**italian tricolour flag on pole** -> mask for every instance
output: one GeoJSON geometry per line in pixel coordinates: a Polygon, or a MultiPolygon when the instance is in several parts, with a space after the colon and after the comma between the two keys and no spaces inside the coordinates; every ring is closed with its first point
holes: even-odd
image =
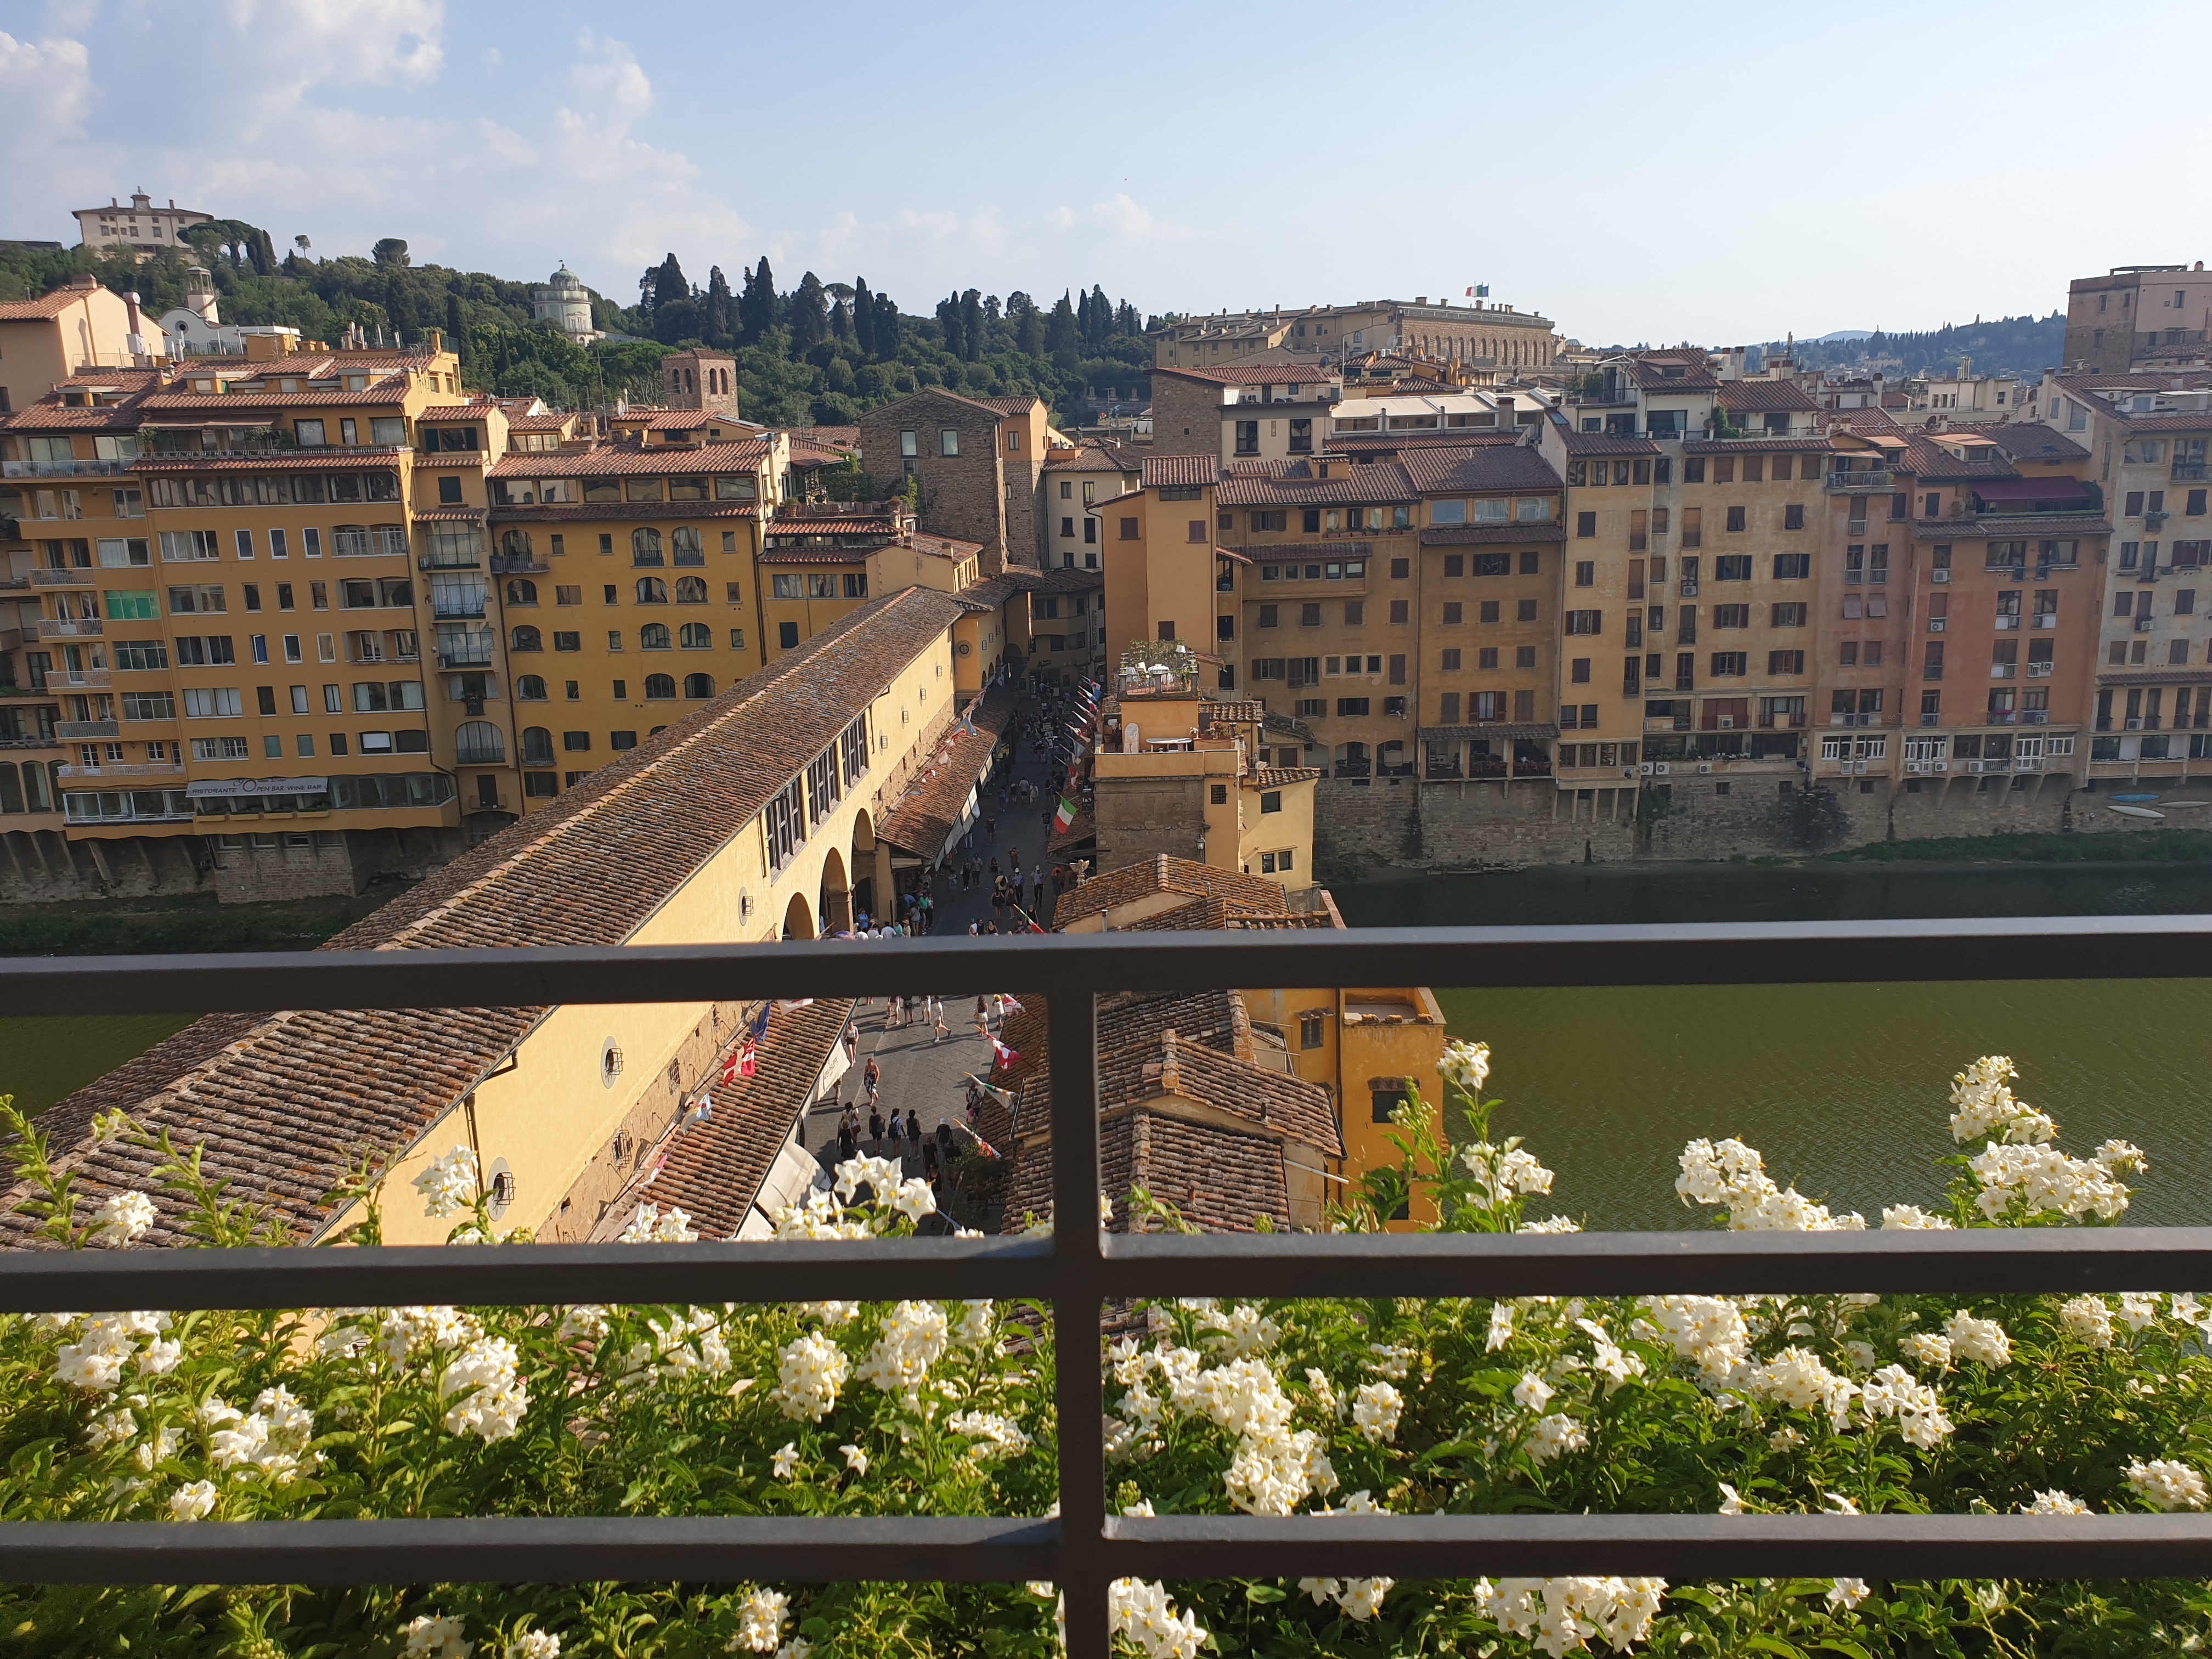
{"type": "Polygon", "coordinates": [[[1053,827],[1055,833],[1064,833],[1070,828],[1076,815],[1076,808],[1064,796],[1060,801],[1054,816],[1053,827]]]}

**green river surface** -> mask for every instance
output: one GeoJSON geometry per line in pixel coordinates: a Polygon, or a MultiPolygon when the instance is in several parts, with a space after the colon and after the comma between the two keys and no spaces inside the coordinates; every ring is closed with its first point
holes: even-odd
{"type": "MultiPolygon", "coordinates": [[[[1933,1202],[1950,1174],[1936,1162],[1952,1152],[1947,1097],[1951,1075],[1979,1054],[2009,1054],[2022,1072],[2018,1093],[2058,1120],[2061,1147],[2078,1158],[2113,1135],[2136,1142],[2151,1158],[2128,1218],[2143,1225],[2212,1223],[2205,1184],[2212,1163],[2212,1038],[2203,981],[2146,980],[1482,990],[1435,988],[1454,1034],[1492,1045],[1493,1134],[1519,1134],[1556,1176],[1549,1207],[1595,1229],[1676,1229],[1712,1225],[1711,1212],[1685,1207],[1672,1189],[1686,1140],[1735,1135],[1761,1150],[1774,1178],[1876,1225],[1884,1204],[1933,1202]]],[[[1591,866],[1410,877],[1332,886],[1346,921],[1364,927],[2212,913],[2212,866],[1591,866]]]]}

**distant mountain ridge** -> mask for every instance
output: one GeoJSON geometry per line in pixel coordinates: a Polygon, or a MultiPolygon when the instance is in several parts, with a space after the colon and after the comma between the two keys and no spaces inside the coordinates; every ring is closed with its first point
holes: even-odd
{"type": "Polygon", "coordinates": [[[2065,327],[2063,314],[2055,309],[2048,317],[1978,318],[1971,325],[1948,325],[1936,330],[1899,333],[1839,330],[1815,338],[1798,337],[1794,343],[1771,341],[1762,349],[1773,353],[1792,349],[1801,368],[1836,368],[1864,374],[1879,370],[1894,379],[1954,374],[1962,357],[1972,359],[1972,372],[1980,374],[2010,373],[2024,380],[2039,379],[2044,368],[2061,364],[2065,327]]]}

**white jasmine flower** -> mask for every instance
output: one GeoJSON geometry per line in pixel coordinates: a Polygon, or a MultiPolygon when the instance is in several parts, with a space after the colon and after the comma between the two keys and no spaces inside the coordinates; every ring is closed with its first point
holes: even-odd
{"type": "Polygon", "coordinates": [[[443,1157],[434,1160],[411,1183],[425,1197],[425,1216],[438,1219],[468,1210],[478,1197],[477,1160],[475,1152],[466,1145],[457,1144],[443,1157]]]}
{"type": "Polygon", "coordinates": [[[1856,1503],[1847,1496],[1835,1492],[1823,1493],[1827,1506],[1821,1512],[1853,1516],[1858,1516],[1861,1511],[1856,1503]]]}
{"type": "Polygon", "coordinates": [[[1671,1294],[1650,1300],[1645,1312],[1658,1337],[1672,1345],[1678,1358],[1693,1362],[1710,1382],[1725,1381],[1750,1355],[1750,1334],[1741,1311],[1734,1303],[1720,1298],[1671,1294]]]}
{"type": "Polygon", "coordinates": [[[2060,1321],[2069,1335],[2091,1346],[2102,1349],[2112,1346],[2112,1318],[2109,1308],[2100,1297],[2078,1297],[2063,1303],[2059,1310],[2060,1321]]]}
{"type": "Polygon", "coordinates": [[[893,1209],[917,1224],[923,1217],[938,1212],[934,1193],[927,1181],[918,1176],[902,1182],[887,1195],[887,1201],[893,1209]]]}
{"type": "Polygon", "coordinates": [[[858,1369],[860,1379],[874,1383],[882,1391],[914,1402],[931,1366],[944,1356],[949,1331],[944,1310],[934,1304],[907,1300],[898,1303],[884,1322],[873,1348],[858,1369]]]}
{"type": "Polygon", "coordinates": [[[1656,1578],[1581,1577],[1501,1580],[1493,1589],[1486,1579],[1477,1586],[1478,1601],[1507,1633],[1528,1639],[1554,1659],[1569,1652],[1585,1650],[1589,1637],[1601,1637],[1618,1653],[1649,1639],[1651,1626],[1662,1604],[1667,1581],[1656,1578]]]}
{"type": "Polygon", "coordinates": [[[1443,1081],[1478,1097],[1491,1070],[1491,1050],[1486,1042],[1468,1043],[1456,1039],[1448,1042],[1437,1070],[1443,1081]]]}
{"type": "Polygon", "coordinates": [[[1121,1511],[1122,1516],[1133,1518],[1150,1518],[1154,1516],[1155,1511],[1150,1500],[1139,1498],[1135,1503],[1123,1506],[1121,1511]]]}
{"type": "Polygon", "coordinates": [[[1700,1139],[1688,1143],[1679,1160],[1681,1171],[1675,1188],[1686,1203],[1728,1206],[1732,1231],[1861,1231],[1865,1227],[1863,1218],[1855,1212],[1835,1217],[1826,1206],[1813,1203],[1790,1188],[1779,1188],[1764,1171],[1761,1154],[1738,1140],[1730,1139],[1716,1143],[1700,1139]]]}
{"type": "Polygon", "coordinates": [[[129,1190],[111,1194],[96,1208],[92,1216],[93,1230],[88,1243],[105,1248],[125,1248],[143,1236],[152,1226],[157,1216],[152,1200],[143,1192],[129,1190]]]}
{"type": "Polygon", "coordinates": [[[726,1648],[728,1651],[746,1650],[769,1655],[776,1652],[787,1613],[788,1598],[774,1589],[758,1589],[752,1591],[741,1607],[739,1630],[726,1648]]]}
{"type": "Polygon", "coordinates": [[[1952,1343],[1948,1336],[1917,1332],[1900,1340],[1899,1347],[1917,1363],[1940,1370],[1948,1370],[1952,1363],[1952,1343]]]}
{"type": "Polygon", "coordinates": [[[1938,1391],[1915,1380],[1903,1366],[1892,1364],[1873,1374],[1860,1395],[1860,1404],[1869,1419],[1895,1418],[1902,1437],[1919,1449],[1929,1449],[1955,1428],[1942,1409],[1938,1391]]]}
{"type": "Polygon", "coordinates": [[[1741,1381],[1752,1398],[1777,1401],[1796,1410],[1826,1409],[1835,1431],[1841,1433],[1846,1424],[1850,1401],[1858,1394],[1858,1386],[1831,1371],[1815,1354],[1803,1347],[1791,1346],[1767,1363],[1747,1368],[1741,1381]]]}
{"type": "Polygon", "coordinates": [[[462,1638],[462,1622],[456,1618],[417,1616],[405,1629],[405,1659],[467,1659],[473,1645],[462,1638]]]}
{"type": "Polygon", "coordinates": [[[1494,1303],[1491,1310],[1486,1348],[1490,1352],[1497,1352],[1511,1340],[1514,1334],[1515,1311],[1513,1305],[1506,1302],[1494,1303]]]}
{"type": "Polygon", "coordinates": [[[1554,1394],[1553,1388],[1534,1371],[1524,1371],[1522,1377],[1512,1391],[1512,1397],[1516,1403],[1524,1409],[1540,1413],[1554,1394]]]}
{"type": "Polygon", "coordinates": [[[1347,1579],[1335,1599],[1346,1617],[1356,1622],[1364,1622],[1377,1615],[1385,1595],[1395,1581],[1387,1577],[1347,1579]]]}
{"type": "Polygon", "coordinates": [[[1882,1212],[1881,1226],[1883,1230],[1952,1230],[1953,1223],[1945,1218],[1930,1214],[1917,1206],[1908,1204],[1885,1207],[1882,1212]]]}
{"type": "Polygon", "coordinates": [[[848,1358],[833,1340],[819,1333],[810,1333],[781,1347],[778,1356],[779,1382],[769,1395],[787,1418],[819,1422],[833,1409],[849,1370],[848,1358]]]}
{"type": "Polygon", "coordinates": [[[2092,1513],[2088,1507],[2062,1490],[2053,1489],[2037,1492],[2032,1503],[2020,1506],[2020,1512],[2024,1514],[2085,1515],[2092,1513]]]}
{"type": "Polygon", "coordinates": [[[2158,1316],[2156,1294],[2124,1292],[2119,1295],[2118,1316],[2132,1333],[2139,1333],[2154,1322],[2158,1316]]]}
{"type": "Polygon", "coordinates": [[[1871,1368],[1878,1356],[1872,1345],[1863,1340],[1849,1340],[1841,1345],[1844,1355],[1854,1368],[1862,1370],[1871,1368]]]}
{"type": "Polygon", "coordinates": [[[1534,1235],[1553,1235],[1577,1233],[1583,1230],[1580,1223],[1563,1215],[1555,1214],[1541,1220],[1523,1220],[1516,1225],[1516,1231],[1520,1234],[1534,1235]]]}
{"type": "Polygon", "coordinates": [[[1358,1430],[1370,1443],[1378,1444],[1394,1438],[1401,1419],[1404,1401],[1396,1389],[1386,1381],[1360,1384],[1352,1406],[1352,1419],[1358,1430]]]}
{"type": "Polygon", "coordinates": [[[865,1476],[869,1466],[868,1455],[856,1444],[846,1443],[840,1448],[848,1468],[857,1474],[865,1476]]]}
{"type": "Polygon", "coordinates": [[[1838,1612],[1853,1611],[1869,1595],[1869,1587],[1863,1580],[1851,1577],[1841,1577],[1834,1580],[1826,1599],[1831,1608],[1838,1612]]]}
{"type": "Polygon", "coordinates": [[[1147,1659],[1196,1659],[1208,1633],[1196,1624],[1194,1613],[1177,1614],[1161,1585],[1124,1577],[1109,1585],[1109,1616],[1115,1634],[1127,1636],[1147,1659]]]}
{"type": "Polygon", "coordinates": [[[1255,1304],[1237,1304],[1224,1311],[1208,1300],[1200,1311],[1199,1328],[1207,1332],[1207,1346],[1234,1358],[1264,1353],[1273,1349],[1282,1337],[1279,1325],[1255,1304]]]}
{"type": "Polygon", "coordinates": [[[1369,1344],[1369,1352],[1372,1358],[1365,1363],[1366,1368],[1391,1381],[1403,1381],[1409,1371],[1414,1351],[1403,1346],[1382,1344],[1369,1344]]]}
{"type": "Polygon", "coordinates": [[[513,1344],[504,1339],[480,1338],[471,1344],[445,1370],[437,1386],[440,1400],[453,1399],[444,1417],[445,1426],[452,1433],[474,1432],[488,1443],[514,1436],[528,1406],[527,1390],[517,1371],[517,1354],[513,1344]]]}
{"type": "Polygon", "coordinates": [[[603,1339],[608,1332],[610,1322],[607,1308],[596,1304],[574,1304],[566,1309],[555,1340],[563,1341],[578,1337],[596,1340],[603,1339]]]}
{"type": "Polygon", "coordinates": [[[1345,1413],[1344,1403],[1326,1375],[1317,1368],[1308,1367],[1305,1371],[1306,1381],[1318,1408],[1330,1418],[1341,1418],[1345,1413]]]}
{"type": "Polygon", "coordinates": [[[2012,1362],[2009,1337],[1999,1322],[1978,1318],[1961,1311],[1954,1315],[1947,1325],[1945,1334],[1955,1358],[2000,1369],[2012,1362]]]}
{"type": "Polygon", "coordinates": [[[181,1485],[170,1495],[167,1504],[170,1518],[179,1521],[196,1521],[205,1517],[213,1510],[217,1496],[216,1487],[208,1480],[201,1480],[181,1485]]]}
{"type": "Polygon", "coordinates": [[[559,1637],[532,1628],[507,1646],[507,1659],[559,1659],[561,1644],[559,1637]]]}
{"type": "Polygon", "coordinates": [[[1539,1465],[1547,1463],[1564,1453],[1586,1449],[1589,1443],[1587,1434],[1578,1421],[1561,1413],[1540,1418],[1523,1442],[1523,1448],[1539,1465]]]}
{"type": "Polygon", "coordinates": [[[622,1243],[696,1243],[699,1235],[690,1225],[690,1218],[680,1207],[672,1206],[664,1212],[651,1203],[642,1203],[620,1237],[622,1243]]]}
{"type": "Polygon", "coordinates": [[[945,1421],[950,1432],[979,1440],[969,1454],[980,1461],[1016,1458],[1030,1449],[1031,1439],[1014,1421],[1000,1414],[977,1411],[951,1414],[945,1421]]]}
{"type": "Polygon", "coordinates": [[[902,1178],[902,1166],[882,1158],[863,1155],[839,1163],[835,1169],[834,1191],[838,1200],[852,1204],[860,1187],[866,1186],[880,1200],[897,1189],[902,1178]]]}
{"type": "Polygon", "coordinates": [[[2154,1460],[2147,1463],[2139,1460],[2130,1462],[2126,1473],[2127,1482],[2142,1496],[2163,1510],[2203,1509],[2208,1499],[2205,1480],[2191,1466],[2175,1460],[2154,1460]]]}
{"type": "Polygon", "coordinates": [[[993,1304],[986,1299],[973,1299],[964,1303],[964,1311],[952,1331],[952,1341],[961,1348],[972,1351],[995,1350],[996,1316],[993,1304]]]}
{"type": "Polygon", "coordinates": [[[1738,1491],[1732,1484],[1720,1481],[1718,1486],[1723,1500],[1717,1511],[1720,1515],[1735,1516],[1748,1512],[1738,1491]]]}
{"type": "Polygon", "coordinates": [[[87,1449],[96,1453],[111,1444],[127,1442],[136,1435],[137,1429],[136,1419],[129,1409],[118,1409],[96,1417],[87,1429],[87,1449]]]}
{"type": "Polygon", "coordinates": [[[788,1479],[796,1468],[800,1460],[795,1443],[788,1442],[773,1455],[772,1466],[775,1478],[781,1480],[788,1479]]]}
{"type": "Polygon", "coordinates": [[[175,1455],[185,1436],[181,1428],[165,1425],[140,1444],[133,1453],[133,1460],[141,1469],[149,1473],[175,1455]]]}

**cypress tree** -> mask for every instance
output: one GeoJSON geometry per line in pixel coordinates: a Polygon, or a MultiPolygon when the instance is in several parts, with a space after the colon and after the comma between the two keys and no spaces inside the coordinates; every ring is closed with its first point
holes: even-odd
{"type": "Polygon", "coordinates": [[[708,344],[718,349],[727,349],[732,343],[738,326],[737,307],[726,277],[718,264],[710,268],[710,276],[705,303],[705,324],[703,337],[708,344]]]}
{"type": "Polygon", "coordinates": [[[864,277],[856,279],[853,313],[855,337],[862,353],[872,357],[877,355],[873,297],[864,277]]]}
{"type": "Polygon", "coordinates": [[[794,348],[802,351],[823,342],[829,335],[828,307],[823,289],[817,276],[811,270],[804,274],[799,287],[789,298],[788,313],[794,348]]]}
{"type": "Polygon", "coordinates": [[[459,294],[448,292],[446,301],[446,331],[448,348],[463,362],[466,362],[465,337],[462,302],[459,294]]]}
{"type": "Polygon", "coordinates": [[[748,341],[757,341],[778,322],[780,311],[774,276],[768,258],[764,254],[759,261],[757,269],[749,277],[750,307],[745,319],[745,330],[748,341]]]}
{"type": "Polygon", "coordinates": [[[971,287],[962,296],[959,307],[961,319],[963,357],[971,362],[980,360],[983,343],[983,319],[980,291],[971,287]]]}
{"type": "Polygon", "coordinates": [[[896,303],[887,295],[877,294],[874,301],[874,322],[873,326],[876,354],[880,357],[887,358],[897,354],[902,338],[902,324],[896,303]]]}

